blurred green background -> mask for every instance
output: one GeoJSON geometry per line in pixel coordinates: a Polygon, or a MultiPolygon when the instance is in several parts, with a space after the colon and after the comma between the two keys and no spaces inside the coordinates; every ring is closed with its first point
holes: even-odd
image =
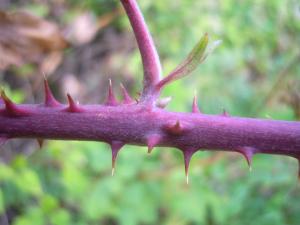
{"type": "MultiPolygon", "coordinates": [[[[126,146],[119,154],[115,176],[111,178],[111,153],[107,144],[87,142],[48,141],[40,151],[34,140],[13,140],[1,147],[0,166],[0,225],[96,225],[100,224],[141,225],[164,224],[168,225],[197,224],[218,225],[259,224],[263,225],[300,224],[300,192],[297,177],[297,162],[293,158],[265,155],[255,155],[252,172],[248,171],[245,160],[239,154],[218,152],[198,152],[192,159],[190,171],[190,184],[186,186],[181,153],[177,149],[156,148],[149,156],[145,147],[126,146]]],[[[222,45],[190,76],[167,87],[161,96],[173,96],[168,110],[190,112],[193,93],[197,91],[202,112],[218,115],[225,108],[231,115],[289,120],[300,120],[300,2],[295,0],[222,0],[199,1],[191,0],[138,0],[159,51],[165,75],[173,69],[189,52],[204,33],[208,32],[212,40],[223,40],[222,45]]],[[[25,10],[55,24],[69,44],[68,49],[41,52],[41,57],[27,62],[26,58],[18,65],[8,65],[0,71],[0,83],[16,102],[43,102],[42,79],[42,72],[46,73],[57,98],[66,103],[65,93],[69,92],[82,103],[101,103],[105,97],[109,77],[113,80],[116,93],[120,93],[117,83],[122,82],[136,98],[141,88],[142,70],[140,57],[128,21],[117,0],[55,0],[51,1],[33,0],[1,0],[0,6],[3,11],[25,10]]],[[[2,61],[6,56],[2,48],[2,61]]]]}

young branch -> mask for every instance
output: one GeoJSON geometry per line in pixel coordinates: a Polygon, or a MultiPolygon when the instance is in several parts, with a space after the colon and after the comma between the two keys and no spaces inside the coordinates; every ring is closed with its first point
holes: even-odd
{"type": "Polygon", "coordinates": [[[144,70],[144,74],[143,91],[141,97],[141,101],[148,101],[147,99],[152,96],[151,93],[155,84],[159,81],[161,74],[161,67],[159,57],[153,41],[142,14],[135,0],[121,0],[121,1],[129,19],[135,35],[138,45],[142,59],[144,70]]]}

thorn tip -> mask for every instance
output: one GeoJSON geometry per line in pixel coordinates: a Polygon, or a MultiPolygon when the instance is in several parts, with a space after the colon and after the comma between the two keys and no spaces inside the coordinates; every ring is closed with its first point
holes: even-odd
{"type": "Polygon", "coordinates": [[[112,168],[111,173],[112,178],[114,175],[115,168],[113,164],[112,168]]]}
{"type": "Polygon", "coordinates": [[[48,79],[44,78],[44,83],[45,99],[45,106],[50,107],[55,107],[60,105],[61,104],[57,101],[52,93],[47,80],[48,79]]]}
{"type": "Polygon", "coordinates": [[[24,110],[20,109],[19,108],[16,104],[9,99],[5,93],[5,92],[2,88],[1,91],[0,95],[5,105],[5,109],[8,115],[11,116],[19,116],[26,115],[29,113],[25,111],[24,110]]]}
{"type": "Polygon", "coordinates": [[[148,150],[148,154],[150,154],[155,146],[158,144],[159,144],[160,140],[161,140],[161,136],[156,134],[148,136],[147,141],[148,150]]]}
{"type": "Polygon", "coordinates": [[[165,127],[166,131],[170,133],[170,134],[177,135],[181,135],[184,130],[183,126],[182,125],[178,119],[174,125],[174,123],[172,124],[167,124],[165,127]]]}
{"type": "Polygon", "coordinates": [[[186,179],[186,183],[189,184],[189,167],[191,159],[193,155],[197,150],[196,150],[192,148],[190,148],[181,150],[183,152],[184,160],[185,173],[186,179]]]}
{"type": "Polygon", "coordinates": [[[114,106],[118,105],[118,104],[113,91],[112,82],[110,78],[109,81],[109,85],[107,98],[105,104],[109,106],[114,106]]]}
{"type": "Polygon", "coordinates": [[[130,96],[126,89],[123,85],[124,84],[120,83],[121,90],[123,98],[123,104],[130,104],[135,102],[130,96]]]}
{"type": "Polygon", "coordinates": [[[75,102],[69,93],[68,92],[67,97],[69,105],[67,109],[68,112],[82,112],[82,110],[79,106],[78,103],[75,102]]]}
{"type": "Polygon", "coordinates": [[[42,148],[44,143],[44,139],[42,139],[38,138],[37,140],[40,150],[42,148]]]}
{"type": "Polygon", "coordinates": [[[114,176],[115,170],[115,166],[118,153],[120,150],[125,144],[123,142],[119,141],[114,141],[110,142],[110,143],[112,154],[112,176],[114,176]]]}
{"type": "Polygon", "coordinates": [[[192,112],[195,113],[201,113],[198,106],[197,97],[196,91],[195,90],[193,101],[192,108],[192,112]]]}
{"type": "Polygon", "coordinates": [[[251,147],[241,147],[243,148],[239,148],[238,151],[238,152],[242,154],[246,160],[246,161],[248,165],[250,173],[252,170],[252,160],[253,156],[256,152],[256,149],[255,149],[251,147]]]}

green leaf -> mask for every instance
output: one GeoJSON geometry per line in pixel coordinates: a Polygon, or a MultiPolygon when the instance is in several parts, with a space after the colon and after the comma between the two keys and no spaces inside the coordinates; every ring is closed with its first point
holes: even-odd
{"type": "Polygon", "coordinates": [[[196,69],[199,64],[202,63],[206,56],[205,53],[208,43],[209,37],[208,39],[208,34],[205,34],[196,45],[184,61],[175,68],[166,78],[162,80],[161,85],[162,86],[170,82],[181,78],[188,75],[189,74],[196,69]]]}
{"type": "Polygon", "coordinates": [[[60,210],[54,211],[56,212],[52,214],[50,220],[52,225],[66,225],[70,224],[71,220],[71,216],[67,210],[63,209],[58,209],[60,210]]]}

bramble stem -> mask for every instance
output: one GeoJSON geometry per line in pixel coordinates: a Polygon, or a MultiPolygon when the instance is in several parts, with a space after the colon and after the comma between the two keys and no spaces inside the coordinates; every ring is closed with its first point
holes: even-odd
{"type": "Polygon", "coordinates": [[[0,135],[9,138],[32,138],[51,139],[74,140],[88,140],[109,142],[113,141],[117,141],[135,145],[147,145],[148,138],[153,135],[160,137],[160,141],[155,146],[175,147],[181,149],[192,148],[196,150],[201,149],[215,149],[232,151],[236,151],[242,147],[249,147],[256,149],[256,153],[279,154],[293,156],[300,155],[300,122],[292,122],[246,118],[230,117],[219,115],[206,115],[198,113],[186,113],[170,112],[157,108],[151,111],[147,111],[142,107],[136,104],[131,105],[111,106],[81,106],[82,112],[74,113],[67,111],[68,106],[66,105],[50,108],[37,105],[17,105],[18,109],[28,113],[28,115],[15,117],[6,114],[5,109],[0,110],[0,135]],[[180,121],[180,129],[176,132],[171,128],[176,126],[177,121],[180,121]]]}
{"type": "MultiPolygon", "coordinates": [[[[148,146],[149,154],[155,146],[178,148],[183,152],[186,176],[188,182],[188,168],[190,159],[196,151],[205,149],[210,150],[219,150],[240,152],[244,156],[251,168],[252,156],[257,153],[276,154],[291,156],[300,160],[300,122],[294,122],[232,117],[226,111],[221,115],[206,115],[201,113],[197,106],[197,100],[195,96],[192,106],[192,113],[171,112],[158,108],[155,103],[161,89],[166,85],[185,76],[195,69],[207,56],[205,52],[208,42],[208,35],[204,36],[184,61],[164,79],[160,80],[161,67],[155,47],[142,15],[135,0],[120,0],[126,10],[135,34],[142,58],[144,69],[144,84],[141,98],[137,103],[132,100],[122,85],[122,91],[124,99],[121,104],[117,102],[113,92],[112,83],[110,82],[107,99],[104,105],[79,105],[68,95],[68,105],[61,104],[55,100],[45,79],[45,103],[32,105],[18,105],[14,103],[1,90],[0,105],[0,146],[8,139],[15,138],[36,138],[41,145],[43,139],[79,140],[100,141],[110,144],[112,151],[112,158],[113,174],[117,153],[126,144],[148,146]]],[[[166,103],[160,102],[159,106],[164,107],[166,103]]]]}

